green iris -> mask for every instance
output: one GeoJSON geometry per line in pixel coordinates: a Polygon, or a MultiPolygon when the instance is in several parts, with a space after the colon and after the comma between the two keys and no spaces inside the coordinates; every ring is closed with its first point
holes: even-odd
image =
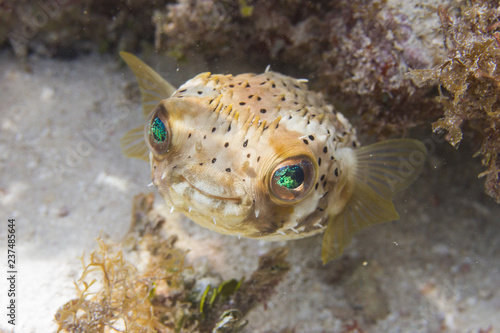
{"type": "Polygon", "coordinates": [[[167,134],[165,126],[161,120],[157,117],[155,117],[150,126],[149,133],[152,134],[154,139],[156,143],[162,143],[166,140],[167,134]]]}
{"type": "Polygon", "coordinates": [[[285,166],[279,169],[274,173],[274,177],[278,185],[286,187],[288,189],[294,189],[300,186],[304,181],[304,177],[305,177],[304,173],[303,168],[298,165],[288,165],[290,166],[285,166]]]}

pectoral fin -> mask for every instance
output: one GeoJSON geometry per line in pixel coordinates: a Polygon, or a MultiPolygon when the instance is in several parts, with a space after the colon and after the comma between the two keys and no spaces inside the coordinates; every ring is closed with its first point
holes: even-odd
{"type": "MultiPolygon", "coordinates": [[[[169,97],[175,92],[176,88],[166,81],[150,67],[135,56],[127,52],[121,51],[120,55],[134,73],[138,82],[140,88],[142,99],[142,113],[146,119],[149,114],[161,101],[169,97]]],[[[144,126],[142,125],[129,131],[121,138],[121,149],[123,154],[127,157],[139,158],[147,161],[149,151],[144,141],[144,126]]]]}
{"type": "Polygon", "coordinates": [[[420,141],[408,139],[399,139],[380,142],[354,151],[355,159],[355,165],[345,172],[353,172],[348,185],[350,197],[344,209],[340,214],[330,217],[323,239],[322,254],[322,259],[325,263],[341,255],[344,249],[349,243],[354,233],[366,227],[374,224],[397,220],[399,217],[392,202],[392,198],[395,193],[408,187],[420,174],[426,155],[426,148],[420,141]]]}
{"type": "Polygon", "coordinates": [[[141,159],[147,161],[149,160],[149,150],[144,140],[144,126],[142,125],[129,131],[121,138],[120,142],[121,146],[121,150],[124,156],[131,158],[136,158],[141,159]]]}
{"type": "Polygon", "coordinates": [[[177,89],[164,79],[150,67],[143,62],[138,58],[132,54],[121,50],[120,55],[134,73],[140,87],[142,99],[143,114],[145,119],[153,109],[157,106],[159,102],[171,96],[175,91],[177,89]]]}

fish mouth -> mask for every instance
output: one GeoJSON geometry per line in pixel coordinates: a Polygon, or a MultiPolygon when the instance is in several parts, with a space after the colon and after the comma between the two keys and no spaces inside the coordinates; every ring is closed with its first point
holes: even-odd
{"type": "Polygon", "coordinates": [[[191,183],[183,176],[180,177],[192,188],[201,194],[207,197],[223,201],[231,201],[237,203],[239,203],[243,200],[239,197],[227,197],[211,194],[198,188],[191,183]]]}

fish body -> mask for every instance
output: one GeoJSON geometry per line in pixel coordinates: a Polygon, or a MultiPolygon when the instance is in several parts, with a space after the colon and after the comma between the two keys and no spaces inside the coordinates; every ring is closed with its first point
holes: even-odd
{"type": "Polygon", "coordinates": [[[205,227],[218,232],[243,237],[271,240],[284,240],[301,238],[324,232],[322,258],[326,262],[340,255],[354,233],[365,226],[399,218],[391,201],[393,195],[413,182],[420,172],[425,156],[425,146],[416,140],[391,140],[360,148],[355,130],[345,117],[326,102],[321,94],[309,91],[304,81],[270,71],[260,74],[220,75],[208,73],[199,74],[176,89],[133,55],[123,52],[122,56],[138,78],[143,98],[143,112],[147,117],[146,125],[131,131],[123,139],[123,151],[128,156],[144,158],[149,154],[152,181],[168,205],[205,227]]]}

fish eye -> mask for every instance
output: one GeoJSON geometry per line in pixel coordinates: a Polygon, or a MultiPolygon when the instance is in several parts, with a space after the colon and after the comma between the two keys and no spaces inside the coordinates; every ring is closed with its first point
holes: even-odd
{"type": "Polygon", "coordinates": [[[307,157],[301,157],[297,158],[290,158],[278,164],[273,170],[270,180],[270,184],[271,192],[279,199],[288,202],[295,202],[305,197],[309,192],[315,180],[315,171],[313,163],[307,157]]]}
{"type": "Polygon", "coordinates": [[[166,112],[165,108],[161,104],[158,107],[154,109],[149,118],[149,120],[145,127],[145,136],[146,142],[149,148],[154,154],[158,155],[162,155],[166,153],[168,149],[170,141],[170,130],[168,122],[166,116],[166,112]]]}

